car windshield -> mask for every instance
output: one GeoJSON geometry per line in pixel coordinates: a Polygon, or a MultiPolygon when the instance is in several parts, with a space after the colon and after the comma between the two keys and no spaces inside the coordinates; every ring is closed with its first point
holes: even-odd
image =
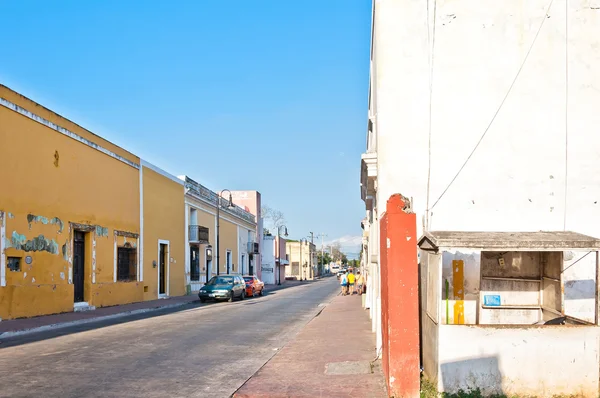
{"type": "Polygon", "coordinates": [[[229,284],[233,284],[233,277],[212,277],[207,284],[208,285],[218,285],[229,284]]]}
{"type": "Polygon", "coordinates": [[[253,281],[253,277],[244,277],[244,280],[247,282],[251,282],[253,281]]]}

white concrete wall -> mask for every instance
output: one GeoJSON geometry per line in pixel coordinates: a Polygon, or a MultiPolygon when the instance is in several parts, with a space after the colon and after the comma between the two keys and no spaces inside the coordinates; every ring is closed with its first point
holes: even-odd
{"type": "Polygon", "coordinates": [[[593,326],[555,326],[508,328],[480,327],[451,325],[441,325],[439,329],[439,364],[438,387],[439,391],[455,393],[460,389],[467,390],[480,388],[484,394],[496,394],[547,397],[563,394],[597,398],[600,378],[598,363],[600,348],[600,328],[593,326]]]}
{"type": "Polygon", "coordinates": [[[248,229],[238,226],[238,255],[239,257],[237,261],[239,265],[237,270],[240,274],[245,275],[248,273],[249,265],[248,242],[249,234],[250,231],[248,229]],[[244,262],[242,265],[242,255],[244,255],[244,262]]]}
{"type": "Polygon", "coordinates": [[[275,273],[275,255],[274,251],[275,243],[275,238],[272,236],[263,236],[262,247],[261,271],[261,275],[262,281],[266,284],[276,284],[275,273]]]}
{"type": "Polygon", "coordinates": [[[565,0],[555,0],[546,17],[547,0],[506,0],[427,0],[423,2],[400,0],[375,0],[375,55],[376,99],[374,111],[377,135],[378,169],[378,213],[383,213],[389,195],[398,192],[413,198],[420,233],[429,196],[432,230],[532,231],[539,230],[561,230],[565,228],[600,237],[600,133],[600,72],[600,11],[596,0],[571,0],[565,8],[565,0]],[[494,117],[531,47],[531,52],[515,84],[482,142],[464,169],[437,205],[433,206],[463,164],[494,117]],[[431,108],[431,157],[429,153],[430,104],[431,108]],[[543,26],[533,47],[532,43],[542,22],[543,26]],[[429,195],[427,187],[429,169],[431,173],[429,195]]]}

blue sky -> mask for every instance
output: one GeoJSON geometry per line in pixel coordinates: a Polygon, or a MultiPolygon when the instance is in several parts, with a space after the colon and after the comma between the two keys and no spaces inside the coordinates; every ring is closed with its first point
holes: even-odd
{"type": "Polygon", "coordinates": [[[173,174],[186,174],[213,189],[255,189],[263,194],[263,203],[284,212],[291,237],[300,238],[311,231],[328,233],[328,239],[360,234],[360,221],[364,213],[359,191],[360,152],[364,151],[366,128],[371,1],[367,0],[314,0],[76,1],[19,1],[0,1],[0,15],[4,37],[0,53],[0,82],[14,89],[173,174]]]}

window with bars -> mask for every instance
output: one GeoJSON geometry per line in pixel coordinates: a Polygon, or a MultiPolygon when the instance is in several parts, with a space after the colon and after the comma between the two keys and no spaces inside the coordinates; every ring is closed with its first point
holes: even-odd
{"type": "Polygon", "coordinates": [[[135,281],[137,278],[137,251],[135,248],[127,247],[118,247],[117,270],[117,281],[135,281]]]}

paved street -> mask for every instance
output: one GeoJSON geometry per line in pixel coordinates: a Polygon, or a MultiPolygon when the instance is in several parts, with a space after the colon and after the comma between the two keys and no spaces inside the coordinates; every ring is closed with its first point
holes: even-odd
{"type": "Polygon", "coordinates": [[[336,278],[327,278],[321,281],[272,292],[264,297],[229,303],[195,305],[127,318],[4,340],[0,346],[0,397],[28,397],[36,395],[51,397],[228,397],[249,378],[295,335],[338,291],[336,278]]]}

